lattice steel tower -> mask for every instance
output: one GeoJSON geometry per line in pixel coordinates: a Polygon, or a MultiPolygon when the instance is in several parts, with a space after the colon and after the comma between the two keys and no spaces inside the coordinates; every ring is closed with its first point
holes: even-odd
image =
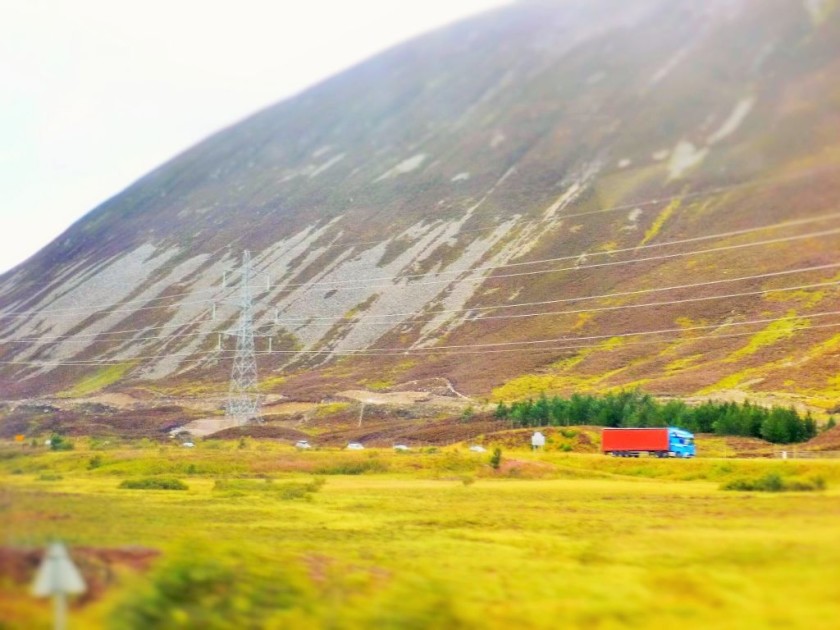
{"type": "Polygon", "coordinates": [[[260,405],[254,337],[252,284],[253,271],[250,252],[246,250],[243,255],[242,269],[240,275],[240,292],[239,303],[240,313],[237,325],[232,333],[236,338],[236,351],[232,369],[226,415],[234,421],[236,425],[243,425],[249,422],[261,422],[260,405]]]}

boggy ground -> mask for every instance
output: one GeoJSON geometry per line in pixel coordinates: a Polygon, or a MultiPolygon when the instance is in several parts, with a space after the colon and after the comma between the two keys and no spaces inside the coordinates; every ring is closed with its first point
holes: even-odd
{"type": "Polygon", "coordinates": [[[38,551],[54,536],[66,541],[95,591],[70,606],[74,627],[331,628],[556,628],[662,628],[831,628],[840,612],[840,551],[835,542],[840,512],[840,462],[706,458],[694,460],[612,459],[593,454],[504,450],[498,470],[490,466],[490,453],[471,453],[462,446],[396,453],[388,449],[347,452],[325,449],[299,453],[280,443],[249,439],[199,442],[194,449],[138,441],[109,446],[77,439],[74,451],[58,453],[28,446],[3,447],[1,463],[0,527],[4,561],[0,583],[1,628],[49,628],[49,606],[27,594],[38,551]],[[760,477],[773,471],[785,478],[824,478],[827,491],[772,494],[723,491],[719,485],[732,479],[760,477]],[[187,491],[120,489],[123,480],[174,478],[187,483],[187,491]]]}

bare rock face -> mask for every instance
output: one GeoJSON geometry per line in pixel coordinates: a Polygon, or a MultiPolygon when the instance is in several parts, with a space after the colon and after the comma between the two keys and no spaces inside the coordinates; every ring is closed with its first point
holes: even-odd
{"type": "Polygon", "coordinates": [[[388,51],[292,99],[279,103],[189,149],[96,209],[33,258],[0,279],[0,390],[11,397],[58,391],[81,393],[129,386],[184,393],[225,382],[235,344],[228,332],[237,318],[235,271],[245,248],[254,255],[257,348],[267,390],[319,395],[361,385],[381,389],[414,380],[447,378],[459,391],[513,397],[532,393],[637,386],[659,393],[699,393],[725,390],[795,392],[830,405],[840,337],[838,244],[840,183],[840,14],[833,3],[760,0],[712,0],[690,3],[661,0],[570,0],[560,3],[525,2],[444,29],[388,51]]]}

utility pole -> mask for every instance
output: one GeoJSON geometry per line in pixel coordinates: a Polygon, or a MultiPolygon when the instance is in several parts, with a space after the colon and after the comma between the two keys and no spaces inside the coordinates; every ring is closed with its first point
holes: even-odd
{"type": "Polygon", "coordinates": [[[232,332],[236,339],[236,351],[231,375],[226,414],[238,426],[251,422],[261,422],[260,405],[254,338],[253,303],[251,284],[253,273],[250,251],[246,250],[243,255],[242,269],[240,274],[239,317],[236,327],[232,332]]]}

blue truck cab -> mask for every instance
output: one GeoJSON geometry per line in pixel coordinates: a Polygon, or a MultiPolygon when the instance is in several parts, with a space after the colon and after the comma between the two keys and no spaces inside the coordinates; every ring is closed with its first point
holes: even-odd
{"type": "Polygon", "coordinates": [[[672,457],[691,458],[695,456],[696,450],[693,434],[687,431],[678,428],[668,427],[669,451],[672,457]]]}

